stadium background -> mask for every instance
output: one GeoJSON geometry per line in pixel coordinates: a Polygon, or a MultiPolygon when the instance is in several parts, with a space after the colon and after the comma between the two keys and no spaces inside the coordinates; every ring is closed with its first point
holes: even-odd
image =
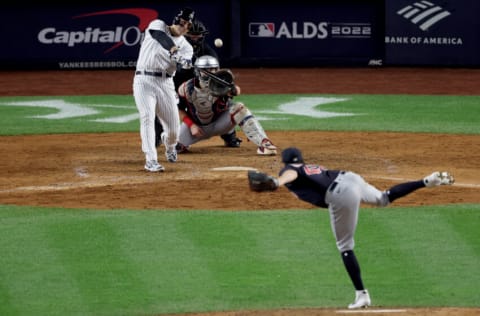
{"type": "MultiPolygon", "coordinates": [[[[168,21],[179,8],[185,5],[193,6],[211,30],[208,41],[221,37],[226,45],[219,50],[224,66],[232,67],[243,92],[249,94],[275,93],[404,94],[480,95],[480,70],[480,28],[475,16],[479,11],[479,1],[429,1],[450,14],[425,31],[397,12],[416,3],[412,1],[320,1],[313,5],[306,2],[242,1],[219,2],[209,1],[163,3],[150,1],[135,3],[134,8],[144,8],[158,12],[159,17],[168,21]],[[259,37],[253,27],[263,23],[285,36],[259,37]],[[304,38],[313,32],[312,24],[323,38],[304,38]]],[[[131,80],[138,47],[119,44],[117,36],[127,29],[141,28],[138,16],[132,15],[132,6],[121,2],[113,3],[83,3],[60,7],[49,2],[26,9],[12,4],[0,12],[0,32],[7,48],[0,51],[0,96],[131,94],[131,80]],[[73,37],[81,37],[96,27],[105,32],[104,42],[68,42],[73,37]],[[47,37],[58,38],[50,43],[39,42],[39,34],[46,29],[51,31],[47,37]]],[[[166,197],[161,206],[167,208],[238,209],[239,204],[227,198],[233,189],[245,198],[241,209],[290,208],[299,206],[285,191],[277,196],[251,196],[241,179],[244,175],[235,175],[225,182],[226,189],[220,189],[216,195],[196,190],[199,186],[212,187],[218,182],[218,174],[186,183],[182,172],[191,172],[185,165],[216,165],[212,158],[223,152],[221,146],[215,147],[217,140],[205,143],[214,151],[200,157],[189,157],[173,168],[173,173],[154,185],[121,183],[100,191],[91,187],[78,187],[60,192],[27,192],[2,195],[2,203],[25,205],[106,208],[126,207],[147,209],[160,207],[152,192],[162,191],[166,197]],[[170,180],[179,180],[174,186],[170,180]]],[[[478,143],[478,136],[440,135],[441,142],[434,140],[431,135],[375,134],[375,139],[368,133],[290,132],[276,132],[271,135],[281,148],[290,145],[293,139],[298,147],[309,148],[310,157],[322,156],[328,148],[328,161],[355,167],[360,172],[371,173],[376,163],[374,157],[398,160],[400,169],[407,178],[429,172],[431,165],[448,168],[452,163],[469,162],[458,176],[468,182],[480,178],[478,161],[467,160],[472,153],[465,149],[478,143]],[[348,159],[352,152],[358,153],[360,144],[368,147],[368,159],[348,159]],[[425,149],[429,152],[429,157],[420,159],[425,149]],[[421,144],[420,148],[411,148],[410,143],[421,144]],[[455,150],[444,152],[445,147],[455,150]]],[[[7,150],[2,158],[5,172],[16,165],[26,165],[31,157],[55,157],[70,152],[73,160],[86,157],[108,176],[136,172],[143,156],[138,151],[139,142],[137,133],[113,135],[75,135],[17,136],[1,140],[7,150]],[[105,167],[103,159],[125,159],[127,164],[105,167]],[[29,147],[28,155],[21,154],[29,147]]],[[[429,197],[421,193],[398,204],[459,203],[478,203],[477,189],[451,187],[429,197]]],[[[17,174],[19,178],[9,178],[10,183],[50,183],[53,179],[67,175],[41,172],[59,169],[56,159],[38,159],[38,166],[17,174]]],[[[236,153],[223,157],[225,164],[251,159],[251,149],[247,144],[236,153]]],[[[275,172],[279,165],[263,161],[258,164],[267,171],[275,172]]],[[[436,309],[417,313],[441,315],[442,311],[436,309]]],[[[384,186],[391,184],[389,180],[376,181],[375,185],[384,186]]]]}

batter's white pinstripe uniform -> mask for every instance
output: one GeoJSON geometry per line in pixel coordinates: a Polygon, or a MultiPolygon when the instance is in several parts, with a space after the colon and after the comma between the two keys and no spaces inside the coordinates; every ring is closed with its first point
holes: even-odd
{"type": "Polygon", "coordinates": [[[179,127],[178,98],[175,89],[173,79],[178,63],[185,68],[191,67],[191,61],[193,53],[193,48],[183,36],[173,36],[168,25],[163,21],[158,19],[151,22],[145,32],[145,36],[140,49],[133,85],[133,94],[140,117],[140,132],[142,144],[142,150],[145,155],[147,163],[144,167],[150,171],[162,171],[160,170],[151,170],[146,166],[151,162],[158,163],[157,151],[155,145],[155,130],[154,126],[155,114],[159,118],[164,128],[162,140],[166,148],[167,159],[171,162],[176,161],[175,146],[178,140],[179,127]],[[173,55],[165,48],[151,35],[150,30],[156,30],[164,32],[174,43],[178,47],[178,51],[173,55]],[[175,152],[175,159],[168,157],[169,152],[175,152]]]}

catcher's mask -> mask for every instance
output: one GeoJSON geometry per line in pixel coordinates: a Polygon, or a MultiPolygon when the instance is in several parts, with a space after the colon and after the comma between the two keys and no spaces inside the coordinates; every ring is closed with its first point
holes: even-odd
{"type": "Polygon", "coordinates": [[[185,36],[185,37],[190,44],[195,48],[202,45],[204,41],[205,37],[209,32],[207,28],[205,26],[200,20],[196,19],[194,19],[190,28],[188,32],[185,36]]]}
{"type": "Polygon", "coordinates": [[[182,9],[181,9],[174,18],[173,20],[173,24],[177,25],[181,25],[182,23],[181,19],[182,20],[191,24],[191,22],[192,24],[194,19],[195,13],[192,8],[187,7],[182,9]]]}
{"type": "Polygon", "coordinates": [[[289,147],[282,151],[282,162],[286,164],[293,163],[302,163],[304,162],[301,151],[297,148],[293,147],[289,147]]]}
{"type": "Polygon", "coordinates": [[[228,69],[220,69],[214,73],[215,77],[211,77],[209,83],[209,87],[210,91],[213,96],[226,96],[230,93],[235,93],[231,95],[235,95],[236,91],[234,84],[234,76],[232,72],[228,69]]]}
{"type": "Polygon", "coordinates": [[[201,88],[207,88],[210,80],[210,77],[204,73],[202,73],[202,69],[215,73],[219,68],[220,67],[218,59],[212,56],[208,55],[203,55],[196,59],[194,66],[195,66],[194,70],[195,76],[198,80],[199,84],[201,88]]]}

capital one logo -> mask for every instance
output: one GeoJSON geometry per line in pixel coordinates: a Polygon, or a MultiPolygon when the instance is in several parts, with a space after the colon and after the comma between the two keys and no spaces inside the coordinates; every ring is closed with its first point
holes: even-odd
{"type": "Polygon", "coordinates": [[[427,1],[418,1],[399,10],[397,14],[403,17],[419,27],[421,30],[426,31],[432,26],[448,16],[452,14],[451,13],[439,6],[438,6],[431,2],[427,1]]]}
{"type": "Polygon", "coordinates": [[[39,31],[37,38],[42,44],[51,45],[66,45],[70,48],[80,44],[113,44],[103,52],[106,54],[123,45],[132,46],[138,44],[142,39],[143,33],[151,20],[157,18],[158,14],[155,10],[144,8],[130,8],[128,9],[118,9],[103,11],[99,11],[75,16],[71,19],[81,19],[95,16],[118,15],[128,15],[136,17],[139,21],[137,26],[132,25],[127,27],[117,26],[112,28],[104,29],[92,26],[88,26],[83,30],[59,30],[54,27],[47,27],[39,31]]]}

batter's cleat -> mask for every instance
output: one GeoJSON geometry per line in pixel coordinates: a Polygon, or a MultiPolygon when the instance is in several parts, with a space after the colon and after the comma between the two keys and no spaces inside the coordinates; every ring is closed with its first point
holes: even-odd
{"type": "Polygon", "coordinates": [[[434,187],[444,185],[452,185],[455,181],[454,177],[450,174],[447,172],[435,172],[430,175],[424,178],[423,181],[426,187],[434,187]]]}
{"type": "Polygon", "coordinates": [[[356,291],[356,295],[354,303],[348,305],[348,309],[353,309],[366,308],[371,305],[371,300],[367,289],[364,290],[356,291]]]}
{"type": "Polygon", "coordinates": [[[276,155],[277,153],[277,148],[272,143],[269,139],[266,138],[262,140],[261,146],[258,147],[257,152],[258,155],[267,155],[265,156],[272,155],[276,155]]]}
{"type": "Polygon", "coordinates": [[[146,170],[152,172],[162,172],[165,170],[163,166],[158,163],[157,161],[153,160],[149,161],[147,161],[144,167],[145,169],[146,170]]]}
{"type": "Polygon", "coordinates": [[[167,144],[169,143],[166,134],[162,132],[161,135],[161,140],[165,147],[165,154],[167,161],[173,163],[177,161],[177,155],[176,146],[177,145],[173,146],[173,149],[169,149],[170,146],[167,144]]]}
{"type": "Polygon", "coordinates": [[[173,150],[167,150],[165,153],[168,162],[169,162],[173,163],[177,161],[177,152],[174,148],[173,150]]]}
{"type": "Polygon", "coordinates": [[[227,147],[236,147],[234,148],[240,147],[242,140],[236,136],[236,132],[234,131],[233,133],[221,135],[221,137],[224,141],[224,145],[227,147]]]}

